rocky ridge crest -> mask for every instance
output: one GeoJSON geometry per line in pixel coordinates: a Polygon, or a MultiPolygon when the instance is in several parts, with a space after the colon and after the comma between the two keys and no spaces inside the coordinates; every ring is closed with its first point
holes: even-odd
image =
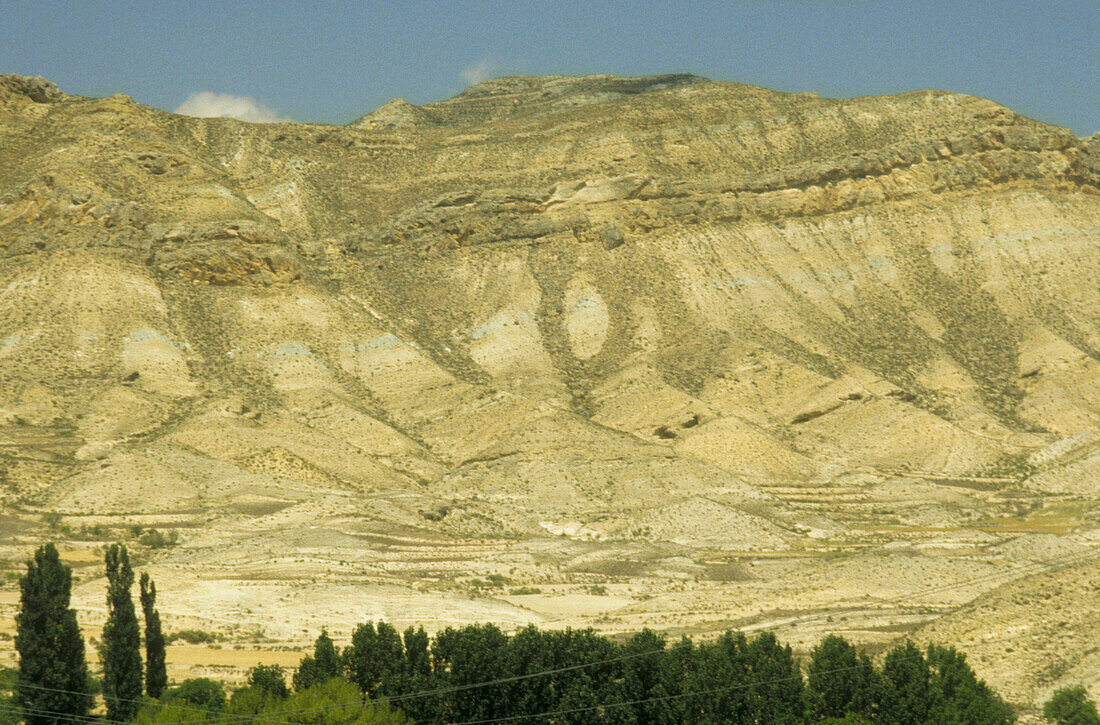
{"type": "MultiPolygon", "coordinates": [[[[148,516],[200,533],[158,561],[167,571],[199,571],[321,587],[295,614],[333,604],[324,617],[350,616],[335,587],[350,581],[385,606],[440,625],[475,616],[515,623],[553,619],[625,629],[687,621],[698,627],[767,626],[783,610],[849,608],[853,600],[913,592],[905,605],[868,604],[850,625],[863,641],[882,642],[895,627],[929,624],[985,590],[918,595],[931,582],[999,581],[1015,561],[1089,544],[1100,438],[1100,316],[1100,146],[986,100],[938,91],[840,100],[681,76],[503,78],[419,108],[398,99],[344,127],[180,117],[116,97],[97,99],[65,95],[45,80],[0,75],[0,486],[11,513],[46,511],[123,526],[148,516]],[[454,589],[493,573],[546,593],[463,599],[454,589]]],[[[1030,702],[1061,677],[996,652],[986,667],[1025,667],[1037,686],[1005,676],[1019,702],[1030,702]]],[[[823,623],[809,619],[797,632],[809,647],[823,623]]],[[[1087,659],[1087,636],[1065,656],[1087,659]]],[[[230,605],[212,590],[209,611],[230,605]]]]}

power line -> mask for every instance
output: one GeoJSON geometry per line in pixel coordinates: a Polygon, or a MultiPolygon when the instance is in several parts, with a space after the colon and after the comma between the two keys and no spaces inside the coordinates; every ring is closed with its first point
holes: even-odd
{"type": "MultiPolygon", "coordinates": [[[[405,694],[386,698],[392,703],[498,685],[623,661],[671,651],[693,645],[689,642],[663,648],[627,654],[601,660],[504,678],[405,694]]],[[[1046,569],[1087,561],[1100,553],[1095,549],[1089,549],[1015,567],[1009,572],[995,572],[913,592],[878,602],[889,604],[915,597],[960,587],[1016,573],[1034,574],[1046,569]]],[[[287,712],[297,714],[309,714],[349,708],[354,706],[345,704],[326,706],[287,712]]],[[[231,716],[211,721],[219,725],[229,725],[248,720],[243,716],[231,716]]],[[[837,614],[835,610],[802,615],[803,621],[837,614]]],[[[859,611],[863,606],[854,606],[838,611],[843,612],[859,611]]],[[[766,627],[760,631],[769,631],[766,627]]]]}
{"type": "Polygon", "coordinates": [[[89,715],[84,716],[44,709],[32,708],[25,708],[14,705],[0,705],[0,712],[9,713],[19,715],[26,713],[30,713],[36,715],[52,717],[58,719],[70,720],[71,722],[84,723],[92,722],[98,719],[89,715]]]}
{"type": "MultiPolygon", "coordinates": [[[[802,674],[758,682],[741,684],[677,694],[608,703],[584,707],[486,719],[447,723],[447,725],[485,725],[541,717],[580,713],[604,709],[680,699],[723,692],[748,689],[802,679],[802,674]]],[[[860,669],[865,665],[858,665],[822,671],[817,674],[832,674],[860,669]]],[[[909,661],[924,657],[923,653],[906,657],[899,657],[895,661],[909,661]]]]}
{"type": "MultiPolygon", "coordinates": [[[[671,651],[694,644],[687,642],[672,645],[668,647],[627,654],[601,660],[475,683],[439,688],[385,698],[390,702],[398,702],[527,680],[539,677],[609,664],[671,651]]],[[[977,583],[1007,576],[1015,573],[1029,575],[1045,570],[1087,561],[1100,555],[1100,550],[1092,548],[1044,560],[1027,563],[1007,571],[994,572],[912,592],[883,600],[878,600],[878,604],[893,604],[911,598],[958,588],[977,583]]],[[[777,626],[786,626],[823,617],[860,610],[865,606],[856,605],[844,609],[806,614],[777,626]]],[[[215,717],[210,720],[211,725],[229,725],[240,722],[270,719],[256,716],[239,715],[215,717]]],[[[283,714],[310,714],[357,707],[359,704],[342,704],[288,711],[283,714]]],[[[164,703],[163,707],[212,715],[220,714],[206,709],[164,703]]],[[[18,687],[70,694],[85,694],[72,691],[27,684],[17,684],[18,687]]],[[[120,699],[120,702],[147,703],[147,700],[120,699]]],[[[757,631],[769,631],[767,627],[757,631]]]]}
{"type": "MultiPolygon", "coordinates": [[[[556,715],[571,714],[596,710],[686,698],[710,694],[747,689],[802,679],[802,675],[798,674],[766,681],[742,684],[663,696],[616,702],[576,708],[454,723],[447,725],[480,725],[556,715]]],[[[99,719],[92,716],[82,716],[51,710],[0,705],[0,712],[7,712],[15,714],[30,713],[83,723],[92,722],[99,719]]],[[[253,722],[278,721],[286,715],[308,713],[314,710],[287,710],[267,716],[253,715],[243,715],[238,718],[253,722]]],[[[821,671],[817,674],[825,675],[861,669],[866,665],[858,665],[821,671]]],[[[907,661],[925,657],[922,653],[905,657],[899,657],[896,661],[907,661]]],[[[358,702],[344,707],[365,707],[366,703],[358,702]]],[[[182,708],[200,712],[212,712],[193,708],[182,708]]],[[[214,723],[225,721],[215,719],[207,722],[214,723]]]]}

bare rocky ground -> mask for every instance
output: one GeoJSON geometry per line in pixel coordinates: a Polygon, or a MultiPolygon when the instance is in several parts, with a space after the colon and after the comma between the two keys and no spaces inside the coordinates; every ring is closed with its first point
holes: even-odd
{"type": "Polygon", "coordinates": [[[436,628],[471,622],[709,635],[727,628],[772,628],[803,651],[832,631],[880,649],[904,636],[957,643],[982,675],[1017,704],[1031,708],[1059,685],[1081,681],[1100,696],[1094,599],[1100,526],[1100,205],[1097,142],[1020,116],[988,100],[935,91],[837,101],[685,76],[496,79],[424,108],[396,101],[346,127],[184,118],[115,98],[68,97],[46,81],[0,76],[0,558],[7,572],[0,607],[15,612],[15,573],[37,542],[59,538],[79,577],[76,602],[91,637],[103,615],[99,554],[105,541],[126,537],[157,582],[168,629],[218,632],[220,644],[170,650],[173,675],[207,674],[233,680],[258,661],[290,663],[324,625],[340,639],[367,618],[436,628]],[[133,526],[177,535],[177,544],[153,550],[136,540],[133,526]]]}

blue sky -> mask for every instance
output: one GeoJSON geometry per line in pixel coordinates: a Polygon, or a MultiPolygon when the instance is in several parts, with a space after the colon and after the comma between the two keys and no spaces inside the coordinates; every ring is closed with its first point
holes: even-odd
{"type": "Polygon", "coordinates": [[[684,72],[789,91],[816,91],[826,96],[844,97],[938,88],[988,97],[1032,117],[1088,134],[1100,131],[1100,0],[950,1],[795,0],[704,2],[373,2],[105,2],[6,1],[0,17],[0,72],[47,76],[69,93],[100,96],[123,92],[146,104],[173,111],[190,98],[193,107],[241,108],[265,116],[345,123],[397,96],[418,104],[450,97],[478,78],[507,75],[612,73],[626,75],[684,72]]]}

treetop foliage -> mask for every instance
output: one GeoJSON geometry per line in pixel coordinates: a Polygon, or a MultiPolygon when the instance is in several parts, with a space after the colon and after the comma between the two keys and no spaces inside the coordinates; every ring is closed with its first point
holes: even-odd
{"type": "Polygon", "coordinates": [[[107,549],[105,560],[108,583],[107,600],[108,617],[103,630],[101,657],[103,665],[103,687],[108,719],[115,722],[125,722],[133,719],[137,712],[143,692],[142,681],[141,637],[131,592],[134,577],[125,545],[113,544],[107,549]]]}
{"type": "Polygon", "coordinates": [[[39,548],[27,565],[27,572],[20,580],[20,610],[16,616],[15,646],[19,656],[19,662],[13,704],[21,710],[27,725],[53,725],[86,716],[91,709],[93,699],[89,689],[83,637],[78,626],[75,612],[70,606],[72,579],[70,568],[62,564],[56,547],[51,543],[39,548]]]}

